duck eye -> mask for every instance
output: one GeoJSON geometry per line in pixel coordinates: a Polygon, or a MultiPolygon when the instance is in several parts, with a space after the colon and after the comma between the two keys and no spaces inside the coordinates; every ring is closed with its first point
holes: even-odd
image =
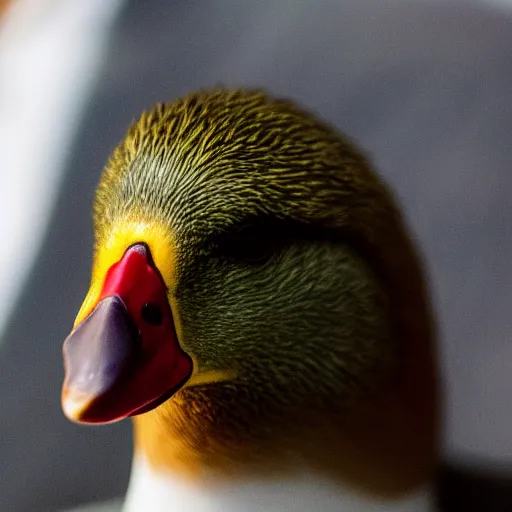
{"type": "Polygon", "coordinates": [[[262,264],[268,261],[276,251],[277,246],[275,233],[271,230],[259,225],[245,225],[233,232],[227,233],[218,240],[217,251],[222,256],[231,260],[247,264],[255,265],[262,264]]]}
{"type": "Polygon", "coordinates": [[[156,326],[161,325],[163,317],[162,316],[162,312],[160,308],[156,305],[149,302],[143,305],[141,312],[141,315],[144,320],[151,325],[156,326]]]}

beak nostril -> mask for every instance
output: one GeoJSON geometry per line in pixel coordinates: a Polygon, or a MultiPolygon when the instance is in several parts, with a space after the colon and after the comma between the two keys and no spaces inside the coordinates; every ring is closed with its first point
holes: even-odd
{"type": "Polygon", "coordinates": [[[156,326],[161,325],[163,320],[162,313],[161,309],[156,305],[149,302],[144,304],[141,311],[141,315],[144,320],[151,325],[156,326]]]}

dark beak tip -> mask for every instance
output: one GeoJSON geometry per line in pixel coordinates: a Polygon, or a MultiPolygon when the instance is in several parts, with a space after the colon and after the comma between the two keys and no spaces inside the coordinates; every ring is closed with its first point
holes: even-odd
{"type": "Polygon", "coordinates": [[[101,300],[91,313],[68,335],[63,344],[63,355],[65,374],[62,395],[62,405],[65,415],[73,421],[86,422],[87,411],[96,400],[110,390],[116,383],[120,381],[135,352],[138,338],[138,331],[123,302],[119,296],[113,295],[101,300]]]}

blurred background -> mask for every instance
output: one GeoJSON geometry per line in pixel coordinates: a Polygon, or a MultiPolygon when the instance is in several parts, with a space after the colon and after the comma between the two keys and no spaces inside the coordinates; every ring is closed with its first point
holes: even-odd
{"type": "Polygon", "coordinates": [[[439,324],[442,368],[446,392],[443,454],[446,461],[468,476],[485,479],[485,506],[472,487],[451,476],[450,484],[473,505],[463,510],[512,510],[512,499],[506,504],[512,473],[512,1],[458,0],[173,0],[0,0],[0,365],[0,512],[55,511],[122,496],[128,483],[131,454],[130,422],[96,428],[76,426],[65,420],[60,408],[61,348],[88,287],[92,241],[90,211],[95,185],[106,159],[132,120],[157,101],[170,101],[193,89],[217,84],[259,86],[301,102],[359,142],[397,193],[426,260],[439,324]]]}

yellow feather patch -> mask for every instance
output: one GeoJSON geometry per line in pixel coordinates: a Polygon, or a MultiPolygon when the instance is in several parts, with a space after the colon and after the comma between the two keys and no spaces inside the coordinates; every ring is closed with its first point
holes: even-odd
{"type": "Polygon", "coordinates": [[[150,222],[127,220],[121,220],[114,225],[105,239],[101,240],[96,249],[92,272],[91,285],[84,301],[75,320],[74,327],[87,317],[98,302],[106,275],[111,266],[120,260],[128,247],[136,243],[146,243],[150,250],[155,264],[162,276],[167,287],[171,288],[174,282],[176,266],[176,256],[175,245],[169,232],[164,226],[154,221],[150,222]]]}

